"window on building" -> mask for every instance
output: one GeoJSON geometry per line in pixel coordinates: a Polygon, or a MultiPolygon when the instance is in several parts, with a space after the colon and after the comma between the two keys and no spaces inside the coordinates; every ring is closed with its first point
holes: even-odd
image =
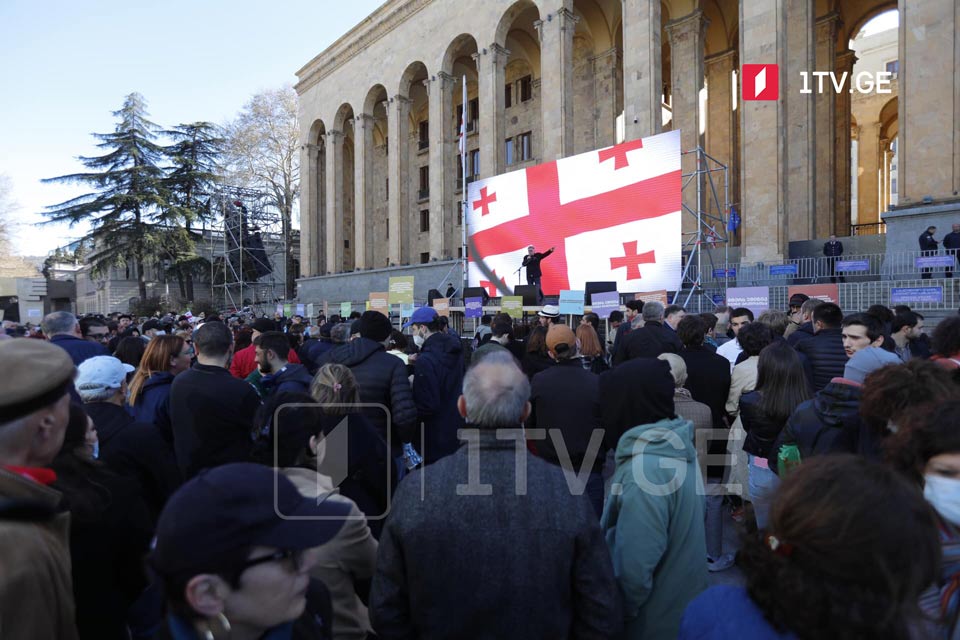
{"type": "Polygon", "coordinates": [[[532,148],[532,140],[530,131],[518,136],[518,143],[519,161],[524,162],[533,159],[532,148]]]}
{"type": "Polygon", "coordinates": [[[894,60],[886,62],[885,66],[885,70],[890,73],[894,74],[896,76],[899,72],[899,60],[894,60]]]}
{"type": "Polygon", "coordinates": [[[470,152],[470,163],[472,171],[471,175],[474,177],[478,176],[480,172],[480,154],[479,150],[474,150],[470,152]]]}
{"type": "Polygon", "coordinates": [[[389,220],[386,224],[385,229],[386,227],[386,232],[385,236],[387,240],[388,239],[390,238],[390,229],[389,220]]]}
{"type": "Polygon", "coordinates": [[[428,148],[429,144],[429,125],[428,121],[421,121],[419,125],[418,147],[422,150],[428,148]]]}
{"type": "Polygon", "coordinates": [[[420,210],[420,232],[429,232],[429,210],[420,210]]]}
{"type": "Polygon", "coordinates": [[[463,215],[463,204],[462,200],[458,200],[457,205],[457,224],[458,226],[462,225],[463,215]]]}
{"type": "Polygon", "coordinates": [[[429,262],[429,252],[424,252],[420,253],[420,264],[424,264],[429,262]]]}
{"type": "Polygon", "coordinates": [[[385,178],[385,200],[389,200],[389,178],[385,178]]]}
{"type": "Polygon", "coordinates": [[[346,239],[344,241],[344,249],[349,249],[349,241],[350,240],[346,239]]]}
{"type": "Polygon", "coordinates": [[[462,246],[460,247],[458,247],[458,259],[462,259],[463,257],[463,250],[462,246]]]}
{"type": "Polygon", "coordinates": [[[514,163],[514,141],[512,138],[508,138],[505,142],[505,161],[508,166],[514,163]]]}
{"type": "Polygon", "coordinates": [[[528,75],[519,80],[519,84],[520,102],[525,102],[532,99],[532,76],[528,75]]]}
{"type": "Polygon", "coordinates": [[[512,105],[512,88],[513,90],[512,84],[509,83],[505,85],[504,100],[505,98],[505,108],[510,108],[512,105]]]}
{"type": "Polygon", "coordinates": [[[475,123],[479,120],[479,98],[475,98],[469,101],[469,109],[468,113],[470,122],[474,123],[474,127],[468,129],[472,131],[475,127],[475,123]]]}
{"type": "Polygon", "coordinates": [[[429,197],[429,166],[424,166],[419,168],[419,188],[418,195],[419,199],[424,199],[429,197]]]}

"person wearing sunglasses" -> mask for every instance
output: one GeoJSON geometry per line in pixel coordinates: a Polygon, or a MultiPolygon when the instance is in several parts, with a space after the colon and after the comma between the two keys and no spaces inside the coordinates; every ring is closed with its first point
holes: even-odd
{"type": "Polygon", "coordinates": [[[178,490],[165,507],[157,527],[156,544],[148,562],[164,583],[168,612],[157,638],[177,640],[199,640],[226,638],[281,638],[295,640],[325,640],[332,637],[332,615],[329,590],[309,575],[320,554],[317,548],[337,536],[351,507],[336,501],[315,501],[301,495],[288,479],[266,466],[249,463],[233,463],[203,471],[178,490]]]}

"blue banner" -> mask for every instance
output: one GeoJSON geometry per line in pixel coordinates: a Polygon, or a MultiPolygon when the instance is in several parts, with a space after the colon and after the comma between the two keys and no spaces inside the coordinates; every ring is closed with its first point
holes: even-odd
{"type": "Polygon", "coordinates": [[[785,265],[771,265],[769,268],[769,275],[773,276],[782,275],[798,275],[798,264],[787,264],[785,265]]]}
{"type": "Polygon", "coordinates": [[[940,268],[955,267],[955,258],[951,255],[945,256],[937,256],[919,257],[915,258],[915,268],[919,269],[926,268],[940,268]]]}
{"type": "Polygon", "coordinates": [[[482,298],[479,297],[465,298],[465,318],[478,318],[482,317],[482,298]]]}
{"type": "Polygon", "coordinates": [[[724,277],[731,278],[736,278],[736,269],[732,268],[726,271],[726,275],[723,269],[713,269],[713,277],[716,279],[724,279],[724,277]]]}
{"type": "Polygon", "coordinates": [[[852,260],[836,261],[833,269],[837,272],[862,272],[869,271],[870,266],[869,259],[865,259],[861,260],[852,260]]]}
{"type": "Polygon", "coordinates": [[[892,305],[914,303],[943,303],[943,287],[908,287],[906,288],[891,288],[890,303],[892,305]]]}
{"type": "Polygon", "coordinates": [[[561,290],[559,294],[559,310],[560,314],[564,314],[582,315],[584,312],[584,306],[585,290],[561,290]]]}

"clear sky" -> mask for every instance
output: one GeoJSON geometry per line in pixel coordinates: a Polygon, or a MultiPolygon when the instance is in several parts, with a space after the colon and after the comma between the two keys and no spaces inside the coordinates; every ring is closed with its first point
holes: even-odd
{"type": "Polygon", "coordinates": [[[115,122],[111,112],[119,109],[126,94],[137,90],[147,99],[151,119],[162,126],[204,120],[221,123],[231,119],[253,93],[293,82],[298,69],[382,4],[382,0],[284,0],[276,3],[259,0],[167,0],[158,3],[139,0],[0,0],[0,173],[9,176],[18,205],[15,250],[22,255],[41,255],[84,234],[81,227],[54,226],[34,227],[43,208],[88,191],[83,187],[40,183],[41,179],[85,170],[75,157],[100,154],[90,132],[112,132],[115,122]]]}

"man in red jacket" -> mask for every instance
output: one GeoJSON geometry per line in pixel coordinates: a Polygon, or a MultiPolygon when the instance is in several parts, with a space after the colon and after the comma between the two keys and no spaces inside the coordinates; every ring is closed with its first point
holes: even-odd
{"type": "MultiPolygon", "coordinates": [[[[256,347],[252,342],[249,346],[235,353],[230,366],[230,372],[235,378],[244,379],[257,368],[256,347]]],[[[266,318],[259,318],[252,323],[252,337],[254,341],[263,333],[277,330],[274,321],[266,318]]],[[[301,364],[295,351],[291,348],[287,357],[288,363],[301,364]]]]}

